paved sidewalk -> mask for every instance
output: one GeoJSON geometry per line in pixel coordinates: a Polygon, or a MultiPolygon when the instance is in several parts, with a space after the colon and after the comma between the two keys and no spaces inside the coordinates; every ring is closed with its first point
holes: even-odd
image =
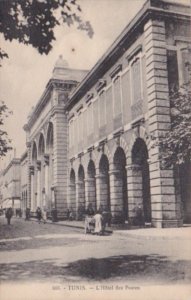
{"type": "MultiPolygon", "coordinates": [[[[187,240],[191,239],[191,224],[184,227],[176,228],[148,228],[128,229],[118,229],[110,227],[106,227],[106,232],[115,234],[116,235],[128,236],[138,238],[138,237],[148,239],[152,238],[173,239],[187,239],[187,240]]],[[[50,220],[48,220],[47,223],[51,223],[51,224],[59,226],[63,226],[75,228],[84,229],[84,221],[63,221],[53,222],[50,220]]],[[[38,221],[35,219],[31,219],[36,221],[38,221]]]]}
{"type": "Polygon", "coordinates": [[[191,225],[190,227],[172,228],[144,228],[128,230],[118,230],[114,231],[114,235],[118,235],[135,237],[139,238],[138,237],[146,239],[160,238],[163,239],[173,239],[190,240],[191,242],[191,225]]]}

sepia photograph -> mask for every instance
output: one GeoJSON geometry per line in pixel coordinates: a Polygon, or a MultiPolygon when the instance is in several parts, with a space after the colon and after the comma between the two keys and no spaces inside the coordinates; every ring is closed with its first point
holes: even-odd
{"type": "Polygon", "coordinates": [[[190,0],[0,0],[0,300],[191,300],[191,4],[190,0]]]}

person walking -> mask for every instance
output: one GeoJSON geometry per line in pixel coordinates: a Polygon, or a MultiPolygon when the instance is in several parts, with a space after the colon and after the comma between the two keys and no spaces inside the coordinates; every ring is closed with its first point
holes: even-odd
{"type": "Polygon", "coordinates": [[[7,219],[7,224],[10,225],[12,216],[13,216],[13,212],[12,207],[9,207],[6,211],[5,215],[7,219]]]}
{"type": "Polygon", "coordinates": [[[42,217],[42,212],[40,207],[37,207],[36,213],[39,224],[40,224],[42,217]]]}

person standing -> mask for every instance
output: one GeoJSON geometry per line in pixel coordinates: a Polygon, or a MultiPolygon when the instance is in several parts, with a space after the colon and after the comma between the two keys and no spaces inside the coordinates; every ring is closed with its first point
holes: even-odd
{"type": "Polygon", "coordinates": [[[98,210],[94,216],[95,224],[95,228],[94,233],[98,235],[101,235],[102,233],[102,216],[100,212],[98,210]]]}
{"type": "Polygon", "coordinates": [[[139,203],[137,207],[135,209],[136,214],[137,224],[141,229],[142,226],[143,228],[145,224],[144,219],[144,215],[142,207],[140,203],[139,203]]]}
{"type": "Polygon", "coordinates": [[[12,216],[13,216],[13,211],[11,207],[9,207],[6,211],[5,215],[7,219],[7,224],[10,225],[12,216]]]}
{"type": "Polygon", "coordinates": [[[26,221],[30,219],[30,208],[26,208],[26,215],[25,219],[26,221]]]}

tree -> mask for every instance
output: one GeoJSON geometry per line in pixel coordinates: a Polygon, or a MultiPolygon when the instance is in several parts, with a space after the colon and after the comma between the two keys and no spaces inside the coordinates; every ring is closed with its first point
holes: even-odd
{"type": "MultiPolygon", "coordinates": [[[[4,37],[4,39],[9,41],[16,40],[26,45],[31,45],[38,50],[39,54],[48,54],[52,48],[52,43],[55,39],[54,30],[57,26],[65,24],[69,26],[76,24],[78,29],[81,30],[86,31],[90,38],[93,36],[93,30],[89,21],[83,21],[80,15],[81,11],[81,8],[77,2],[77,0],[0,0],[0,32],[4,37]]],[[[5,130],[0,129],[0,157],[5,155],[11,148],[9,145],[10,141],[5,130]]],[[[4,125],[4,117],[8,117],[8,108],[3,102],[0,105],[0,125],[4,125]]],[[[0,48],[0,60],[4,58],[8,58],[8,54],[4,50],[0,48]]]]}
{"type": "Polygon", "coordinates": [[[171,128],[164,136],[160,136],[158,140],[154,142],[154,146],[158,145],[160,149],[160,161],[164,167],[168,167],[174,165],[180,165],[186,162],[191,161],[191,81],[190,83],[185,84],[176,91],[170,95],[171,119],[171,128]]]}
{"type": "Polygon", "coordinates": [[[10,150],[13,148],[10,145],[11,141],[8,137],[8,135],[6,131],[2,129],[2,125],[4,125],[5,118],[7,118],[12,112],[8,110],[8,108],[3,101],[2,103],[1,101],[0,106],[0,157],[5,156],[9,149],[10,150]]]}
{"type": "MultiPolygon", "coordinates": [[[[80,15],[81,11],[81,8],[77,2],[77,0],[0,0],[0,33],[2,33],[5,39],[10,41],[15,40],[26,45],[31,45],[38,50],[40,54],[48,54],[52,48],[52,43],[55,39],[54,30],[56,26],[66,24],[69,26],[76,24],[78,29],[86,31],[91,38],[93,35],[93,30],[89,21],[83,21],[80,15]]],[[[7,53],[0,49],[0,58],[8,57],[7,53]]]]}

